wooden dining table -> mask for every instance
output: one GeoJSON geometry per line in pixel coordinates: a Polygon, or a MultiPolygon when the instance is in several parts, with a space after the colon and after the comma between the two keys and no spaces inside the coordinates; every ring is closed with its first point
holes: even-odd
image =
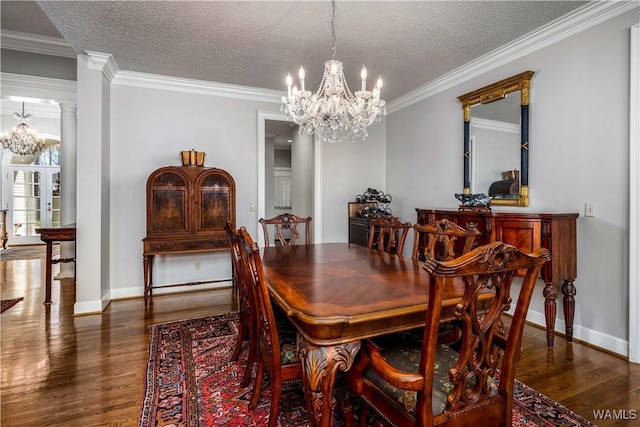
{"type": "MultiPolygon", "coordinates": [[[[424,326],[428,304],[429,275],[422,267],[423,263],[350,243],[325,243],[306,245],[266,247],[261,249],[262,260],[271,298],[288,316],[297,329],[299,337],[299,351],[303,365],[305,398],[312,426],[327,427],[333,425],[334,402],[333,385],[338,371],[347,371],[351,366],[359,350],[362,339],[424,326]]],[[[460,281],[445,283],[442,320],[452,319],[454,307],[464,293],[464,283],[460,281]]]]}

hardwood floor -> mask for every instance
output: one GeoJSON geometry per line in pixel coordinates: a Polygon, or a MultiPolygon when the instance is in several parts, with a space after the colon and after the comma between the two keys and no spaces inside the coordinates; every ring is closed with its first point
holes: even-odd
{"type": "MultiPolygon", "coordinates": [[[[136,426],[144,390],[144,371],[146,366],[148,346],[148,326],[152,324],[222,313],[237,309],[231,289],[203,291],[167,296],[155,296],[151,305],[145,310],[143,299],[113,301],[102,315],[73,316],[74,286],[70,280],[54,281],[51,306],[44,306],[44,269],[42,260],[0,261],[1,298],[6,299],[24,296],[24,300],[1,315],[0,363],[1,367],[1,426],[136,426]]],[[[640,417],[640,365],[631,364],[620,358],[578,343],[568,343],[560,336],[556,337],[555,347],[547,348],[544,330],[527,325],[523,339],[523,353],[519,364],[518,379],[565,405],[589,420],[594,421],[593,410],[635,410],[640,417]]],[[[638,421],[597,420],[596,424],[603,426],[638,426],[638,421]]],[[[54,275],[58,272],[59,264],[54,266],[54,275]]]]}

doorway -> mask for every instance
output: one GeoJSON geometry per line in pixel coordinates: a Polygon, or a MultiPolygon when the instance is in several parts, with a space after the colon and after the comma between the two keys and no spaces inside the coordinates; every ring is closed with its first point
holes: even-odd
{"type": "MultiPolygon", "coordinates": [[[[321,190],[321,144],[316,143],[314,138],[305,134],[301,137],[297,134],[297,130],[291,131],[293,125],[284,113],[258,111],[258,194],[257,215],[258,219],[270,217],[268,212],[275,212],[270,206],[276,207],[275,196],[276,175],[287,176],[290,172],[281,170],[267,170],[267,166],[272,167],[275,150],[269,149],[269,157],[267,153],[267,138],[274,138],[273,145],[275,145],[275,136],[267,133],[267,128],[272,129],[276,124],[290,134],[291,144],[295,144],[291,147],[291,188],[291,213],[298,215],[309,216],[313,217],[312,226],[312,242],[321,243],[322,217],[320,198],[321,190]]],[[[257,232],[259,246],[265,246],[263,232],[257,232]]],[[[278,179],[280,185],[288,180],[278,179]]],[[[284,141],[279,139],[278,144],[282,146],[284,141]]]]}

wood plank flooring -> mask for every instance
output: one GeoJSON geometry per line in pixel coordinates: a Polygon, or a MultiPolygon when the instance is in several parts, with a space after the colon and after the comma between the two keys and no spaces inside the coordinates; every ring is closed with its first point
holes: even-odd
{"type": "MultiPolygon", "coordinates": [[[[229,312],[237,307],[231,289],[201,291],[168,296],[156,296],[146,310],[143,299],[113,301],[102,315],[73,316],[74,286],[71,280],[53,281],[53,304],[44,306],[44,261],[40,260],[0,261],[1,299],[25,296],[24,300],[0,316],[1,413],[0,426],[136,426],[144,390],[144,371],[146,366],[148,346],[148,327],[152,324],[229,312]]],[[[523,339],[523,351],[517,375],[518,379],[575,411],[590,420],[594,420],[593,410],[635,410],[640,417],[640,365],[631,364],[621,358],[578,343],[567,343],[561,336],[556,337],[554,348],[547,348],[544,330],[527,325],[523,339]]],[[[600,426],[637,426],[640,421],[595,420],[600,426]]],[[[54,277],[59,268],[59,264],[53,267],[54,277]]]]}

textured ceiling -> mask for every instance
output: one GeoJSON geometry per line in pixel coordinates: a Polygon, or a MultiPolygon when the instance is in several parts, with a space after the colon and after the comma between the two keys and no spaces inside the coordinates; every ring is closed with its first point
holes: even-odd
{"type": "MultiPolygon", "coordinates": [[[[2,29],[53,36],[57,30],[76,52],[92,51],[112,54],[120,69],[125,70],[278,90],[285,90],[284,79],[288,72],[294,73],[303,64],[307,72],[307,88],[316,89],[320,81],[324,62],[331,58],[331,3],[326,1],[63,1],[12,2],[2,0],[2,29]]],[[[588,3],[579,1],[338,1],[336,5],[336,58],[343,62],[347,79],[354,91],[359,85],[360,69],[364,63],[369,71],[369,87],[379,74],[384,78],[383,98],[390,101],[443,75],[588,3]]]]}

